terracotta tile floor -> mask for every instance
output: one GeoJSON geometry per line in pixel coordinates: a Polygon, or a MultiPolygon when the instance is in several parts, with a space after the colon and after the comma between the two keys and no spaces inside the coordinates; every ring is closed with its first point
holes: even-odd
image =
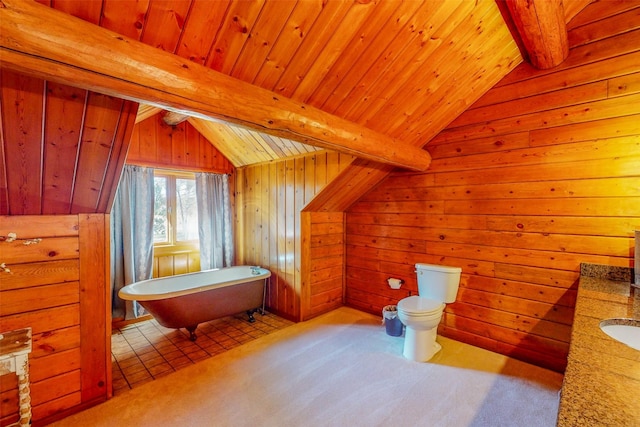
{"type": "Polygon", "coordinates": [[[114,395],[130,389],[235,347],[249,341],[292,325],[294,323],[270,313],[263,315],[255,314],[256,323],[248,323],[246,314],[242,313],[200,324],[196,332],[198,339],[194,342],[190,341],[188,332],[184,329],[176,330],[163,327],[154,319],[132,324],[112,331],[112,357],[113,389],[114,395]]]}

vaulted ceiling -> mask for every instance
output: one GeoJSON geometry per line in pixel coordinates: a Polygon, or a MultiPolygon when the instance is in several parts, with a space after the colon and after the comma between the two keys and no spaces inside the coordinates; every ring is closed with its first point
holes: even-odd
{"type": "MultiPolygon", "coordinates": [[[[0,0],[0,64],[3,68],[2,135],[2,169],[0,173],[0,213],[31,211],[10,207],[14,192],[39,190],[41,195],[60,185],[44,184],[45,171],[39,179],[25,176],[25,171],[43,164],[56,164],[48,150],[51,119],[65,122],[57,136],[66,139],[76,170],[91,169],[79,155],[87,128],[95,128],[88,99],[99,100],[99,108],[116,110],[98,122],[109,161],[98,167],[92,192],[100,194],[102,185],[110,185],[105,171],[117,168],[123,161],[115,144],[125,144],[136,103],[142,104],[141,115],[164,109],[182,114],[237,166],[282,158],[324,148],[343,150],[371,161],[419,169],[428,167],[428,154],[420,148],[523,60],[522,41],[512,23],[501,0],[428,0],[424,1],[374,0],[236,0],[232,1],[188,0],[39,0],[43,5],[80,19],[68,21],[46,8],[34,8],[28,0],[0,0]],[[25,160],[25,150],[10,154],[23,144],[38,145],[30,150],[39,160],[25,160]],[[15,171],[15,161],[23,162],[22,171],[15,171]],[[38,122],[26,115],[41,115],[38,122]],[[118,105],[112,98],[127,100],[118,105]]],[[[555,0],[567,22],[591,0],[555,0]]],[[[82,185],[74,173],[70,186],[82,185]]],[[[65,195],[68,208],[74,196],[65,195]]]]}

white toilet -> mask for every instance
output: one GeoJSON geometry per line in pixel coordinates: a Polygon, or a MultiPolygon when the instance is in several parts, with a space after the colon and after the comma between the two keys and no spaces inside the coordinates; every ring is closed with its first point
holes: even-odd
{"type": "Polygon", "coordinates": [[[442,347],[436,342],[437,330],[446,303],[451,303],[455,301],[460,281],[461,268],[418,263],[416,267],[418,290],[418,296],[411,296],[400,300],[397,305],[398,317],[406,327],[403,354],[405,358],[420,362],[425,362],[432,358],[442,347]]]}

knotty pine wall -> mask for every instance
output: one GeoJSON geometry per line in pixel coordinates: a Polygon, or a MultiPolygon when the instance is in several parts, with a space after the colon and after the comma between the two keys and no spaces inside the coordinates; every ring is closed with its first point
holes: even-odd
{"type": "MultiPolygon", "coordinates": [[[[34,424],[41,425],[64,414],[105,400],[111,395],[110,314],[107,301],[109,276],[108,254],[109,250],[108,216],[103,214],[82,214],[51,216],[0,216],[0,237],[12,232],[20,239],[42,238],[41,243],[25,246],[23,239],[12,242],[0,241],[0,263],[5,263],[11,272],[0,272],[0,333],[31,326],[33,335],[32,352],[29,356],[30,366],[31,396],[34,424]]],[[[17,382],[14,373],[0,377],[0,425],[5,426],[18,420],[17,382]]]]}
{"type": "Polygon", "coordinates": [[[159,113],[138,123],[134,127],[127,157],[126,163],[157,168],[198,172],[225,173],[233,174],[235,168],[228,159],[221,153],[189,123],[185,121],[174,126],[167,125],[162,119],[164,113],[159,113]]]}
{"type": "MultiPolygon", "coordinates": [[[[196,172],[225,173],[229,175],[230,192],[232,199],[231,203],[234,207],[235,168],[225,156],[221,153],[192,126],[186,121],[174,126],[167,125],[162,119],[162,112],[135,124],[126,163],[162,169],[196,172]]],[[[170,248],[156,248],[154,254],[153,277],[161,277],[191,272],[200,271],[199,251],[190,249],[181,248],[177,251],[170,248]]]]}
{"type": "Polygon", "coordinates": [[[306,320],[344,305],[344,267],[345,263],[344,224],[344,212],[310,212],[302,211],[301,215],[302,229],[301,228],[302,248],[301,275],[302,279],[301,300],[301,320],[306,320]]]}
{"type": "MultiPolygon", "coordinates": [[[[319,313],[321,308],[311,306],[311,301],[318,306],[342,305],[342,275],[333,277],[333,284],[323,290],[313,289],[313,283],[307,284],[306,280],[310,280],[310,275],[305,274],[304,290],[301,271],[303,252],[309,250],[309,243],[315,238],[316,246],[320,245],[319,234],[341,234],[340,238],[331,237],[325,243],[335,247],[326,251],[326,256],[341,256],[333,252],[341,252],[343,234],[338,225],[312,228],[310,216],[302,217],[301,212],[319,191],[353,160],[352,156],[329,152],[319,152],[308,156],[245,167],[237,169],[238,178],[236,206],[237,211],[236,240],[236,256],[238,264],[260,265],[269,269],[272,273],[268,289],[267,302],[269,309],[287,318],[298,321],[319,313]],[[340,286],[339,296],[334,288],[338,282],[340,286]]],[[[318,216],[319,221],[342,223],[342,213],[336,216],[318,216]]],[[[325,262],[326,268],[334,268],[335,260],[325,262]]],[[[320,286],[328,285],[322,279],[318,279],[320,286]]],[[[315,264],[316,271],[322,269],[321,264],[315,264]]]]}
{"type": "Polygon", "coordinates": [[[124,162],[138,107],[137,103],[28,76],[2,69],[0,77],[0,215],[61,215],[87,213],[105,213],[110,209],[124,162]]]}
{"type": "Polygon", "coordinates": [[[158,250],[154,250],[154,258],[152,270],[152,277],[156,278],[200,271],[200,255],[199,251],[193,250],[183,250],[174,252],[170,251],[158,253],[158,250]]]}
{"type": "Polygon", "coordinates": [[[346,215],[346,304],[379,314],[382,307],[417,291],[414,264],[420,262],[463,267],[463,273],[456,303],[448,305],[439,329],[440,334],[559,371],[565,368],[581,261],[632,267],[634,229],[640,229],[640,12],[628,3],[601,2],[588,7],[570,23],[571,56],[555,70],[538,71],[523,63],[426,146],[435,160],[427,173],[416,174],[395,172],[350,208],[346,215]],[[390,276],[403,278],[406,283],[400,290],[391,290],[384,280],[390,276]]]}

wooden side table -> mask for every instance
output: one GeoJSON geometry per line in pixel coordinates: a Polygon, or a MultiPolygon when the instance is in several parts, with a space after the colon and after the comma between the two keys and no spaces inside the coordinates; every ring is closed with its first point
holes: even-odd
{"type": "Polygon", "coordinates": [[[31,425],[31,403],[29,381],[29,365],[28,356],[32,349],[31,328],[22,329],[0,333],[0,375],[5,375],[9,373],[15,372],[18,377],[19,407],[19,421],[17,425],[22,426],[31,425]]]}

